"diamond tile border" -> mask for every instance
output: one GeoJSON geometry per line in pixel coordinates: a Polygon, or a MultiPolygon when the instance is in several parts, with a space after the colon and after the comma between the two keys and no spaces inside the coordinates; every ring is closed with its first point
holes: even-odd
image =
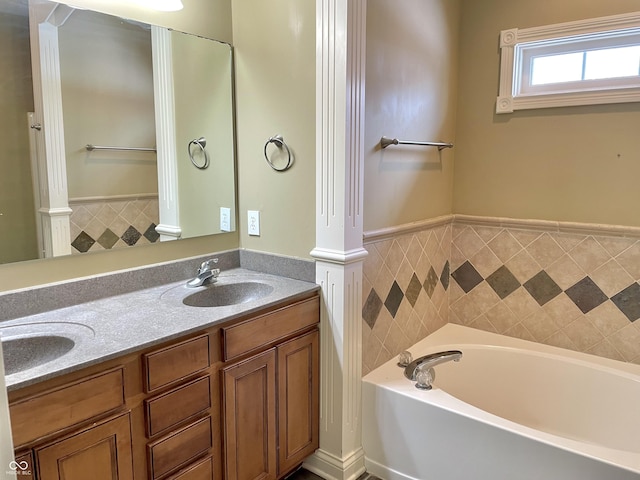
{"type": "Polygon", "coordinates": [[[624,361],[640,362],[640,335],[640,269],[640,228],[622,227],[603,228],[591,225],[480,217],[450,216],[394,235],[387,233],[377,241],[370,234],[366,248],[371,252],[365,261],[365,297],[373,291],[385,302],[395,281],[403,294],[398,305],[390,310],[383,304],[377,318],[363,330],[363,373],[394,356],[403,338],[425,336],[440,324],[449,321],[624,361]],[[445,267],[452,270],[443,276],[445,267]],[[423,282],[418,289],[416,280],[423,282]]]}
{"type": "MultiPolygon", "coordinates": [[[[603,303],[609,300],[625,314],[630,321],[634,321],[640,318],[640,286],[636,281],[609,298],[590,276],[585,276],[571,286],[564,290],[556,283],[546,270],[541,270],[522,284],[524,288],[541,307],[564,292],[585,315],[603,303]]],[[[450,275],[454,280],[461,287],[465,294],[469,294],[485,280],[499,296],[503,300],[510,296],[521,286],[517,279],[506,265],[502,265],[485,279],[471,261],[467,260],[450,275]]],[[[580,255],[586,257],[587,253],[584,249],[585,242],[580,242],[580,255]]],[[[549,256],[538,251],[537,256],[542,257],[549,256]]],[[[541,242],[535,242],[531,244],[538,248],[541,242]]],[[[629,278],[626,272],[620,268],[625,278],[629,278]]],[[[602,249],[600,246],[597,252],[601,253],[602,249]]]]}
{"type": "Polygon", "coordinates": [[[363,374],[368,372],[447,323],[449,315],[448,301],[450,286],[451,226],[447,224],[429,229],[372,242],[365,245],[369,253],[363,263],[363,328],[363,374]]]}
{"type": "Polygon", "coordinates": [[[72,248],[72,253],[78,254],[96,250],[122,248],[142,244],[155,243],[159,241],[160,237],[155,228],[159,221],[158,200],[153,198],[138,199],[134,197],[130,200],[102,201],[93,201],[85,203],[71,201],[73,213],[71,214],[72,248]]]}

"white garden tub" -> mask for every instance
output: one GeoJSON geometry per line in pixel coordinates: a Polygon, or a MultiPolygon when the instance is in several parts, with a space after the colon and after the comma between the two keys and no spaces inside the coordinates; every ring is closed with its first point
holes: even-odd
{"type": "Polygon", "coordinates": [[[436,376],[432,391],[419,390],[403,374],[394,359],[363,377],[363,442],[367,471],[386,480],[623,480],[640,479],[640,366],[615,361],[525,341],[452,324],[448,324],[409,349],[414,358],[433,352],[457,349],[464,353],[460,361],[435,366],[436,376]]]}

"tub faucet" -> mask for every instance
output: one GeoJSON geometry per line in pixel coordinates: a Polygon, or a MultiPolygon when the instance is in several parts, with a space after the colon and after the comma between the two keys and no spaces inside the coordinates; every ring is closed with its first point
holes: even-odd
{"type": "Polygon", "coordinates": [[[188,281],[186,285],[188,287],[193,288],[201,286],[208,282],[212,282],[215,281],[220,273],[220,269],[211,267],[218,262],[218,258],[214,258],[203,262],[197,271],[197,276],[191,280],[188,281]]]}
{"type": "Polygon", "coordinates": [[[418,358],[414,360],[405,367],[404,372],[405,377],[412,381],[417,381],[416,387],[422,389],[428,390],[432,388],[431,384],[435,378],[435,372],[433,368],[438,365],[450,361],[459,361],[462,356],[462,352],[458,350],[445,351],[429,354],[418,358]]]}

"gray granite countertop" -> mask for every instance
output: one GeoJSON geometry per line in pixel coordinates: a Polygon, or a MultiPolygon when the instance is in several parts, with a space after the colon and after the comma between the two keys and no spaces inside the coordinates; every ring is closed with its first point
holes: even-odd
{"type": "Polygon", "coordinates": [[[217,285],[244,282],[260,282],[274,287],[266,296],[240,304],[214,307],[194,307],[183,304],[184,298],[208,287],[187,288],[184,281],[177,282],[88,302],[42,313],[0,322],[0,334],[5,340],[43,335],[58,335],[76,342],[68,352],[59,357],[27,369],[6,375],[7,386],[10,391],[67,373],[198,331],[280,303],[290,298],[315,291],[319,288],[316,284],[238,268],[221,272],[217,285]]]}

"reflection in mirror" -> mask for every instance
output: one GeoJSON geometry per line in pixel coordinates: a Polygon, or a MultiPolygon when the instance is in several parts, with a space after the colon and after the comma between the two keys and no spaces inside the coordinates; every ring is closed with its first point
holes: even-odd
{"type": "Polygon", "coordinates": [[[30,10],[25,0],[1,0],[0,5],[0,66],[2,70],[0,127],[0,263],[131,246],[235,230],[235,178],[231,47],[227,44],[111,16],[41,0],[31,0],[30,10]],[[206,146],[189,148],[191,140],[206,137],[206,146]],[[206,169],[197,169],[190,159],[190,153],[197,162],[210,161],[206,169]]]}

